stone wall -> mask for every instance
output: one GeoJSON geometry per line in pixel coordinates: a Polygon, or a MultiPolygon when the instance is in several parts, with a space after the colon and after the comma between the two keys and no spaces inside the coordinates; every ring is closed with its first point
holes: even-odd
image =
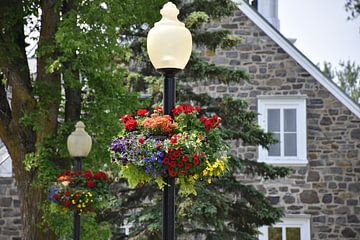
{"type": "MultiPolygon", "coordinates": [[[[256,110],[257,95],[292,95],[301,94],[307,96],[307,133],[308,165],[294,168],[294,174],[286,178],[273,181],[264,182],[260,179],[252,179],[251,181],[258,189],[267,194],[272,203],[283,208],[287,214],[306,214],[311,215],[311,240],[326,239],[332,240],[339,239],[360,239],[360,181],[360,120],[341,103],[260,29],[241,12],[236,12],[233,17],[219,23],[213,23],[209,25],[209,30],[222,28],[230,30],[234,34],[243,38],[242,44],[235,49],[229,50],[218,50],[214,53],[203,51],[203,57],[216,64],[229,66],[236,69],[242,69],[248,71],[251,76],[251,82],[240,81],[240,84],[234,83],[224,85],[210,80],[207,84],[194,86],[197,92],[206,92],[215,97],[228,96],[245,99],[250,103],[251,109],[256,110]]],[[[242,147],[235,144],[236,153],[240,156],[257,161],[257,147],[242,147]]]]}
{"type": "Polygon", "coordinates": [[[20,202],[17,194],[17,190],[14,178],[8,177],[0,177],[0,240],[21,240],[21,223],[20,206],[20,202]]]}

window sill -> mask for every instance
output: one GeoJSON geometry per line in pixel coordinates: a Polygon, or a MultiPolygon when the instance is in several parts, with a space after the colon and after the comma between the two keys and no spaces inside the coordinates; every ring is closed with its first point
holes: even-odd
{"type": "Polygon", "coordinates": [[[298,160],[300,159],[294,160],[289,160],[281,159],[275,160],[277,159],[266,160],[262,160],[258,159],[258,162],[262,162],[276,166],[293,167],[305,167],[308,165],[308,161],[306,160],[298,160]]]}

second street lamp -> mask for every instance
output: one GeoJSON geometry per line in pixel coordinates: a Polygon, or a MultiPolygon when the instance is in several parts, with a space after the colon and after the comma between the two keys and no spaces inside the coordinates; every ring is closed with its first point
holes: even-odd
{"type": "MultiPolygon", "coordinates": [[[[80,121],[75,124],[76,129],[75,131],[71,133],[67,140],[67,147],[71,157],[75,158],[75,170],[77,171],[81,171],[82,169],[82,159],[88,156],[89,153],[91,149],[92,143],[91,137],[88,134],[85,130],[85,126],[83,122],[80,121]]],[[[74,232],[73,239],[75,240],[79,240],[80,238],[80,216],[78,210],[74,209],[74,232]]]]}
{"type": "MultiPolygon", "coordinates": [[[[192,47],[192,37],[190,31],[185,27],[184,23],[180,22],[177,18],[179,11],[173,3],[167,2],[160,11],[162,18],[149,32],[147,38],[147,49],[150,60],[156,69],[164,74],[164,99],[164,114],[172,115],[171,110],[175,107],[176,97],[176,89],[175,74],[183,69],[184,69],[190,58],[192,47]]],[[[175,178],[168,176],[163,179],[166,183],[164,190],[163,203],[163,240],[175,240],[175,178]]]]}

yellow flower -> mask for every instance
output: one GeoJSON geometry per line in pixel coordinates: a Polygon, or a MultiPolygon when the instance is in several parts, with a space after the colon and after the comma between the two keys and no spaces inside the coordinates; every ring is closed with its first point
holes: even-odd
{"type": "Polygon", "coordinates": [[[76,204],[75,200],[72,200],[72,204],[75,205],[76,204]]]}
{"type": "Polygon", "coordinates": [[[198,174],[194,174],[193,177],[194,180],[198,180],[199,179],[199,175],[198,174]]]}
{"type": "Polygon", "coordinates": [[[211,178],[207,178],[209,179],[207,180],[210,185],[212,181],[211,178]]]}
{"type": "Polygon", "coordinates": [[[81,208],[81,204],[78,204],[77,207],[80,208],[81,208]]]}

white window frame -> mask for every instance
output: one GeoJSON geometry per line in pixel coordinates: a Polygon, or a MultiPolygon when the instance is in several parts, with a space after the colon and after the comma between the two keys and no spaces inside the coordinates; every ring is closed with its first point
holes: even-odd
{"type": "MultiPolygon", "coordinates": [[[[296,109],[296,123],[297,129],[296,133],[297,139],[297,156],[292,157],[288,156],[268,156],[268,150],[260,146],[258,150],[258,161],[267,163],[275,165],[294,166],[302,166],[308,164],[307,157],[307,148],[306,105],[306,95],[294,95],[290,96],[258,96],[258,123],[266,132],[268,127],[267,124],[267,109],[281,109],[281,116],[282,114],[282,109],[289,108],[296,109]]],[[[281,150],[283,153],[283,143],[280,142],[281,146],[281,150]]],[[[283,139],[283,134],[281,134],[280,138],[283,139]]]]}
{"type": "Polygon", "coordinates": [[[5,146],[1,146],[2,144],[1,142],[0,145],[0,177],[12,177],[12,161],[7,150],[5,146]]]}
{"type": "MultiPolygon", "coordinates": [[[[281,221],[273,225],[272,226],[272,227],[277,228],[282,228],[282,239],[284,239],[288,240],[290,239],[286,239],[286,233],[285,229],[288,228],[300,228],[300,234],[301,240],[310,240],[311,238],[310,217],[309,215],[289,215],[281,219],[281,221]]],[[[260,233],[258,237],[259,239],[260,240],[269,240],[269,226],[263,226],[259,228],[260,233]]]]}

